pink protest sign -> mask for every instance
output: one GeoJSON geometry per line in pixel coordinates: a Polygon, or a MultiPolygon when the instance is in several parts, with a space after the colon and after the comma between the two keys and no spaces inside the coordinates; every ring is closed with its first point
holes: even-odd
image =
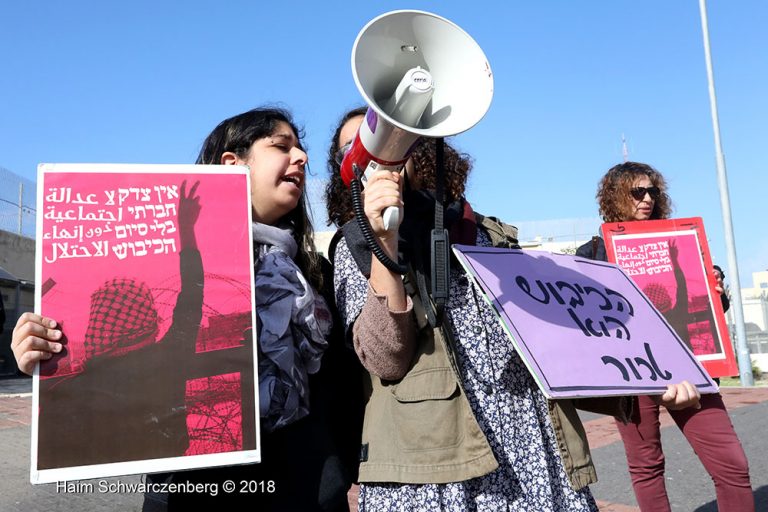
{"type": "Polygon", "coordinates": [[[608,259],[618,264],[644,292],[675,329],[678,334],[688,345],[712,377],[738,375],[738,368],[729,336],[721,299],[715,288],[716,283],[702,218],[689,218],[603,224],[601,229],[605,237],[608,259]]]}
{"type": "Polygon", "coordinates": [[[499,319],[521,357],[547,397],[561,398],[664,393],[667,384],[688,380],[703,393],[717,392],[717,387],[674,331],[626,274],[613,264],[542,252],[462,246],[453,248],[461,263],[482,289],[486,298],[499,314],[499,319]]]}
{"type": "Polygon", "coordinates": [[[57,320],[63,334],[64,351],[41,364],[34,380],[32,482],[39,483],[225,465],[259,461],[257,381],[253,346],[254,300],[248,169],[233,166],[66,164],[44,164],[39,167],[36,269],[38,312],[57,320]]]}

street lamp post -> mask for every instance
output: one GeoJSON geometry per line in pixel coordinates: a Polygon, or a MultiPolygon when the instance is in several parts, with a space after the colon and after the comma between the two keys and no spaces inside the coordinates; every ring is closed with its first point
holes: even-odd
{"type": "Polygon", "coordinates": [[[731,275],[731,284],[733,301],[732,302],[737,343],[737,356],[741,381],[743,386],[754,386],[750,354],[746,338],[745,327],[742,304],[742,299],[734,238],[725,161],[721,143],[718,112],[710,47],[706,6],[706,0],[699,0],[709,90],[711,113],[714,135],[718,180],[726,246],[728,267],[731,275]]]}

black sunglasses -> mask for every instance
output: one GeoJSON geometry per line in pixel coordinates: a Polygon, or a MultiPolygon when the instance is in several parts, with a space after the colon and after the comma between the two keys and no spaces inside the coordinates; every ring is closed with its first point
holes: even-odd
{"type": "Polygon", "coordinates": [[[630,192],[633,198],[638,201],[642,201],[645,197],[646,193],[650,196],[653,201],[657,200],[660,195],[660,189],[656,185],[651,187],[635,187],[630,190],[630,192]]]}
{"type": "Polygon", "coordinates": [[[342,146],[336,151],[335,156],[335,161],[340,167],[342,163],[345,155],[350,149],[352,144],[351,142],[342,146]]]}

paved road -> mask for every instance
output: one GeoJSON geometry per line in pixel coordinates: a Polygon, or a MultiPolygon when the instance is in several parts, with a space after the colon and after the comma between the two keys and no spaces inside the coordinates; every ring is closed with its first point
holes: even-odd
{"type": "MultiPolygon", "coordinates": [[[[31,378],[0,379],[0,460],[0,512],[44,512],[67,511],[89,512],[114,511],[140,511],[143,497],[135,493],[99,492],[99,481],[88,481],[93,487],[93,492],[75,492],[54,484],[32,486],[29,481],[31,395],[31,378]]],[[[768,423],[768,388],[723,388],[723,396],[750,462],[750,470],[758,511],[768,511],[768,452],[766,438],[768,423]]],[[[600,481],[592,489],[602,512],[634,512],[638,510],[632,491],[622,447],[612,419],[595,415],[583,415],[600,481]]],[[[667,415],[662,415],[663,441],[667,458],[667,485],[673,510],[683,512],[713,512],[717,510],[713,485],[691,448],[667,415]]],[[[113,486],[140,482],[140,477],[122,477],[118,479],[105,479],[105,483],[113,486]]]]}
{"type": "MultiPolygon", "coordinates": [[[[722,392],[725,403],[749,460],[751,481],[755,495],[757,511],[768,511],[768,407],[768,388],[739,388],[723,387],[722,392]]],[[[667,413],[662,413],[662,441],[666,458],[666,483],[672,511],[689,512],[717,512],[715,493],[711,479],[686,440],[667,413]]],[[[598,474],[599,482],[591,487],[602,511],[621,512],[638,511],[627,469],[623,446],[611,419],[594,415],[583,415],[598,474]]]]}
{"type": "MultiPolygon", "coordinates": [[[[0,512],[47,512],[66,511],[89,512],[132,512],[141,510],[143,498],[140,494],[124,493],[98,492],[99,485],[98,481],[87,481],[93,484],[94,492],[76,492],[54,484],[33,485],[29,483],[30,456],[31,378],[0,379],[0,447],[2,451],[0,467],[0,512]]],[[[118,479],[104,479],[107,484],[114,486],[120,483],[128,484],[139,482],[140,477],[122,477],[118,479]]]]}

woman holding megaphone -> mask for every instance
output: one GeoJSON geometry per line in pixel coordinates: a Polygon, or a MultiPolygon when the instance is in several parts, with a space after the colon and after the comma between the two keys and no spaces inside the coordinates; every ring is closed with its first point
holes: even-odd
{"type": "MultiPolygon", "coordinates": [[[[384,266],[362,241],[338,170],[344,147],[351,141],[364,116],[359,108],[344,115],[329,149],[330,182],[325,192],[329,219],[342,226],[330,251],[334,267],[335,294],[347,333],[370,377],[361,451],[359,510],[518,510],[593,511],[598,509],[587,486],[597,480],[583,429],[575,410],[575,405],[627,421],[632,400],[624,397],[549,401],[543,396],[477,287],[457,264],[450,268],[449,294],[441,323],[426,313],[433,305],[422,284],[431,264],[428,246],[435,213],[436,164],[434,140],[424,139],[413,151],[403,173],[378,172],[369,177],[363,194],[364,214],[387,256],[405,263],[409,270],[403,277],[384,266]],[[388,207],[402,208],[401,223],[395,230],[384,230],[381,212],[388,207]]],[[[444,219],[451,243],[504,247],[517,247],[516,228],[476,213],[463,196],[471,164],[470,158],[446,144],[444,151],[444,219]]],[[[672,408],[696,405],[700,394],[689,383],[670,386],[663,402],[672,408]]]]}

